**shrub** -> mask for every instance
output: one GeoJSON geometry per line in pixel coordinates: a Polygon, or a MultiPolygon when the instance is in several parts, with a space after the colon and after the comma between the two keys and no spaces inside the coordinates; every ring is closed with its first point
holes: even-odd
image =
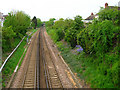
{"type": "Polygon", "coordinates": [[[119,17],[120,13],[120,10],[119,12],[118,7],[113,8],[112,9],[110,8],[104,8],[106,9],[102,8],[101,9],[99,13],[98,12],[99,16],[99,20],[101,21],[105,20],[109,20],[113,21],[114,24],[119,25],[120,23],[120,15],[119,17]]]}
{"type": "Polygon", "coordinates": [[[66,30],[65,36],[65,40],[72,46],[70,47],[75,47],[77,43],[77,36],[76,38],[77,31],[75,29],[69,28],[71,29],[66,30]]]}
{"type": "Polygon", "coordinates": [[[77,40],[78,44],[80,44],[83,48],[86,53],[103,53],[107,52],[112,49],[112,46],[116,45],[118,39],[119,31],[120,27],[114,25],[112,21],[108,20],[107,20],[100,22],[91,24],[90,26],[82,30],[77,36],[77,40]]]}
{"type": "Polygon", "coordinates": [[[13,46],[14,48],[14,38],[16,35],[16,33],[12,30],[12,26],[10,26],[6,28],[4,26],[2,29],[2,44],[3,52],[7,51],[7,50],[12,48],[13,46]]]}

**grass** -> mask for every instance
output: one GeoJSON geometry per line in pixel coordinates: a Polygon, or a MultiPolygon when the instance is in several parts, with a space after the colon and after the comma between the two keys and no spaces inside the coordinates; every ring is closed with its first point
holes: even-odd
{"type": "Polygon", "coordinates": [[[8,51],[3,53],[2,54],[2,60],[4,61],[12,51],[19,43],[21,39],[19,38],[15,38],[14,41],[14,45],[13,49],[8,49],[8,51]]]}
{"type": "Polygon", "coordinates": [[[13,73],[16,66],[19,61],[20,58],[23,53],[25,48],[24,47],[26,44],[26,37],[21,44],[15,52],[7,62],[2,72],[3,78],[3,87],[5,87],[7,83],[6,80],[7,82],[10,78],[12,74],[13,73]]]}

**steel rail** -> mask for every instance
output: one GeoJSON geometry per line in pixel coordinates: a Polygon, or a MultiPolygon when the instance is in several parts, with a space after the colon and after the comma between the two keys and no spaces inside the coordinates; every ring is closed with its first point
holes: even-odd
{"type": "MultiPolygon", "coordinates": [[[[54,61],[51,59],[57,73],[58,77],[63,88],[63,85],[61,79],[59,78],[59,75],[57,71],[54,61]]],[[[51,48],[48,47],[48,46],[50,46],[50,45],[48,45],[49,44],[44,34],[45,42],[46,43],[48,50],[52,52],[52,50],[50,50],[51,48]],[[47,43],[48,43],[48,44],[47,43]]],[[[56,60],[56,56],[53,54],[56,60]]],[[[49,52],[50,55],[50,52],[49,52]]],[[[45,28],[45,27],[44,27],[45,28]]]]}
{"type": "Polygon", "coordinates": [[[40,40],[39,42],[40,38],[40,31],[39,33],[38,39],[38,43],[37,47],[38,45],[37,53],[37,57],[36,61],[37,67],[36,65],[37,71],[37,89],[39,90],[40,86],[39,82],[40,78],[39,79],[40,74],[39,76],[40,72],[40,68],[39,70],[40,66],[39,63],[40,65],[40,40]]]}
{"type": "MultiPolygon", "coordinates": [[[[50,57],[52,62],[54,67],[55,67],[55,70],[57,74],[57,76],[59,80],[62,87],[63,87],[63,85],[60,79],[55,65],[53,61],[51,55],[50,57]]],[[[43,35],[46,46],[49,52],[50,55],[50,51],[47,43],[46,38],[44,34],[44,26],[43,29],[43,35]]],[[[50,80],[49,78],[49,80],[50,84],[49,82],[50,88],[52,88],[52,82],[50,80]]],[[[46,62],[46,64],[47,64],[47,63],[46,62]]],[[[48,70],[47,69],[47,71],[48,71],[48,70]]],[[[48,73],[48,75],[49,75],[49,74],[48,73]]]]}
{"type": "MultiPolygon", "coordinates": [[[[59,55],[63,63],[64,63],[68,70],[69,70],[73,78],[77,84],[77,87],[81,88],[82,86],[78,82],[77,78],[75,76],[73,73],[66,63],[65,61],[59,52],[59,55]]],[[[54,53],[54,51],[52,50],[52,48],[50,47],[51,52],[53,52],[54,53]]],[[[49,42],[47,41],[49,47],[50,46],[49,42]]],[[[55,47],[57,46],[55,45],[55,47]]],[[[54,57],[55,57],[55,54],[54,57]]],[[[47,39],[46,39],[47,40],[47,39]]]]}
{"type": "MultiPolygon", "coordinates": [[[[29,56],[30,56],[28,59],[27,63],[26,67],[27,66],[25,71],[24,78],[22,84],[22,89],[24,86],[25,82],[28,69],[29,65],[32,52],[34,45],[34,43],[32,43],[32,48],[31,48],[29,56]]],[[[35,41],[35,39],[37,36],[37,34],[34,39],[35,41]]],[[[36,76],[35,77],[36,79],[36,76]]]]}
{"type": "MultiPolygon", "coordinates": [[[[48,79],[49,78],[48,71],[46,68],[45,58],[44,59],[45,56],[43,52],[44,48],[43,48],[43,39],[40,38],[40,43],[41,43],[40,46],[41,46],[42,60],[43,61],[43,65],[44,65],[45,82],[46,82],[46,87],[49,90],[49,82],[51,82],[48,79]],[[41,45],[42,44],[42,45],[41,45]]],[[[42,37],[42,31],[40,31],[41,32],[41,37],[42,37]]],[[[41,30],[42,30],[43,27],[41,27],[41,30]]]]}

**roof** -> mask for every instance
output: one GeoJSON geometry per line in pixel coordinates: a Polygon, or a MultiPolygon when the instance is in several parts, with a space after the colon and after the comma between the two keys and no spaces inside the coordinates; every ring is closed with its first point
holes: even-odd
{"type": "MultiPolygon", "coordinates": [[[[92,14],[88,17],[84,20],[92,20],[96,17],[94,16],[98,16],[98,12],[96,15],[92,14]]],[[[105,8],[112,8],[110,9],[118,8],[119,11],[120,9],[120,7],[112,6],[108,6],[105,8]]]]}
{"type": "Polygon", "coordinates": [[[119,11],[120,9],[120,7],[112,6],[108,6],[105,8],[112,8],[110,9],[118,8],[119,11]]]}
{"type": "Polygon", "coordinates": [[[93,20],[95,17],[95,15],[91,15],[84,20],[93,20]]]}

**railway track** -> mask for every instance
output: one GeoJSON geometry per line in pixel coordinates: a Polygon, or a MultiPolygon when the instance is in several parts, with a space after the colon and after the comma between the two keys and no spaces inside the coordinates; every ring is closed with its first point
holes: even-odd
{"type": "Polygon", "coordinates": [[[39,73],[40,73],[39,70],[40,72],[39,63],[40,59],[38,58],[40,57],[39,54],[39,49],[40,51],[39,47],[40,49],[39,45],[40,41],[39,43],[39,38],[40,36],[39,31],[37,31],[32,39],[31,43],[29,47],[30,47],[27,53],[28,54],[25,58],[21,66],[20,71],[16,74],[21,74],[17,76],[19,77],[15,77],[13,81],[11,83],[9,87],[12,88],[41,88],[38,86],[40,86],[39,82],[40,78],[39,73]]]}
{"type": "Polygon", "coordinates": [[[27,63],[25,72],[23,81],[22,82],[22,87],[25,88],[39,88],[39,34],[38,32],[34,39],[35,42],[31,44],[33,44],[32,47],[29,57],[29,59],[27,63]],[[33,52],[33,49],[35,49],[38,48],[37,49],[36,52],[37,50],[37,54],[35,55],[35,52],[33,52]],[[34,56],[36,56],[36,58],[35,60],[34,58],[34,56]],[[35,48],[35,44],[36,45],[38,46],[35,48]]]}
{"type": "Polygon", "coordinates": [[[44,34],[44,29],[43,28],[45,27],[42,27],[40,33],[41,39],[40,37],[41,49],[40,47],[42,55],[42,60],[44,67],[45,79],[46,83],[46,87],[49,88],[63,88],[63,86],[58,74],[57,69],[56,71],[56,67],[53,61],[53,58],[47,44],[44,34]]]}
{"type": "MultiPolygon", "coordinates": [[[[71,83],[69,79],[68,81],[68,77],[66,73],[66,75],[67,76],[63,79],[63,76],[61,80],[61,73],[59,71],[58,66],[55,62],[58,58],[55,58],[55,57],[51,51],[47,40],[44,34],[45,30],[45,27],[41,27],[34,35],[31,41],[31,43],[29,47],[28,48],[26,55],[20,68],[10,87],[11,88],[38,88],[36,89],[43,88],[61,88],[72,87],[72,84],[69,83],[71,83]],[[65,79],[66,79],[65,81],[63,80],[65,79]]],[[[62,74],[64,77],[66,72],[63,74],[63,71],[62,74]]],[[[59,65],[59,68],[63,69],[61,68],[59,65]]],[[[61,61],[59,60],[58,60],[59,62],[61,61]]],[[[59,64],[61,65],[63,63],[59,64]]]]}

